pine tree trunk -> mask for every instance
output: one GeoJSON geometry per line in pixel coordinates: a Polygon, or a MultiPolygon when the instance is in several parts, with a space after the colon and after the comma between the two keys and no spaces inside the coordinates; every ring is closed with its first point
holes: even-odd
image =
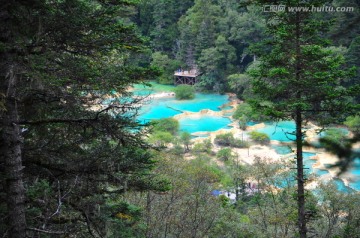
{"type": "Polygon", "coordinates": [[[17,76],[13,66],[8,71],[3,89],[6,89],[6,100],[5,105],[6,111],[4,114],[2,122],[3,129],[2,134],[2,152],[4,157],[5,167],[6,188],[7,198],[7,211],[8,235],[12,238],[22,238],[26,237],[26,229],[25,208],[24,204],[25,198],[25,191],[22,178],[22,153],[21,149],[22,139],[19,125],[15,123],[18,121],[18,112],[17,108],[15,87],[17,79],[17,76]]]}
{"type": "MultiPolygon", "coordinates": [[[[307,231],[305,215],[305,202],[304,179],[303,152],[302,150],[303,146],[302,123],[302,111],[300,107],[297,107],[295,113],[296,135],[296,149],[297,171],[297,192],[298,214],[298,226],[300,238],[307,238],[307,231]]],[[[301,52],[300,45],[301,47],[300,36],[300,28],[301,28],[300,24],[301,20],[299,11],[296,14],[296,81],[301,82],[301,64],[300,60],[301,56],[301,52]]],[[[296,96],[298,101],[301,102],[301,92],[299,91],[296,96]]]]}
{"type": "Polygon", "coordinates": [[[299,233],[301,238],[306,238],[307,234],[306,222],[305,215],[305,201],[304,178],[304,168],[303,164],[302,135],[302,118],[301,111],[297,109],[295,122],[296,124],[296,146],[297,174],[297,192],[298,214],[298,223],[299,233]]]}

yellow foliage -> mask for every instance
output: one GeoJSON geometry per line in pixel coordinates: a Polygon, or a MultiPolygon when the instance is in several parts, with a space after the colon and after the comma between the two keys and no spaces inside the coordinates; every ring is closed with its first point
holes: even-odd
{"type": "Polygon", "coordinates": [[[132,216],[130,215],[119,212],[119,214],[118,212],[115,216],[120,219],[132,220],[132,216]]]}

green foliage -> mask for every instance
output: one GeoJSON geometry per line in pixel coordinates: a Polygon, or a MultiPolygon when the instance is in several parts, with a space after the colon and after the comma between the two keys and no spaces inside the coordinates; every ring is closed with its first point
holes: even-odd
{"type": "Polygon", "coordinates": [[[247,148],[248,146],[247,142],[245,142],[241,140],[234,138],[233,134],[231,133],[226,133],[224,134],[220,134],[216,136],[214,142],[219,145],[222,146],[228,146],[238,148],[247,148]]]}
{"type": "Polygon", "coordinates": [[[257,122],[262,121],[268,119],[268,118],[264,116],[259,112],[255,110],[247,103],[242,103],[238,105],[232,117],[237,120],[239,120],[239,125],[242,130],[246,129],[247,123],[251,121],[253,121],[257,122]]]}
{"type": "Polygon", "coordinates": [[[185,152],[189,151],[190,149],[189,147],[191,143],[191,134],[188,132],[185,131],[181,133],[180,138],[180,139],[184,146],[185,152]]]}
{"type": "Polygon", "coordinates": [[[343,143],[347,137],[347,132],[344,131],[344,130],[336,128],[330,128],[325,131],[325,135],[324,135],[323,139],[333,141],[331,142],[338,143],[343,143]]]}
{"type": "Polygon", "coordinates": [[[112,217],[111,218],[108,223],[108,228],[107,237],[143,237],[144,229],[145,227],[141,226],[139,223],[142,213],[141,208],[124,202],[114,203],[112,200],[110,203],[102,207],[108,217],[112,217]]]}
{"type": "Polygon", "coordinates": [[[162,132],[166,132],[171,134],[172,135],[178,134],[177,133],[179,129],[179,123],[176,119],[172,118],[162,118],[164,119],[153,120],[153,126],[154,124],[153,130],[155,131],[162,132]]]}
{"type": "Polygon", "coordinates": [[[347,117],[345,122],[344,123],[351,131],[355,133],[360,134],[360,116],[358,115],[353,116],[347,117]]]}
{"type": "Polygon", "coordinates": [[[197,154],[202,153],[211,154],[212,152],[212,148],[213,146],[210,139],[208,139],[204,140],[205,141],[199,143],[195,143],[195,145],[193,147],[192,151],[197,154]]]}
{"type": "Polygon", "coordinates": [[[157,67],[157,68],[161,70],[162,74],[157,78],[158,83],[165,84],[173,84],[173,75],[174,71],[181,67],[181,62],[171,59],[166,55],[165,55],[160,52],[154,52],[152,55],[152,59],[151,66],[157,67]]]}
{"type": "Polygon", "coordinates": [[[138,6],[138,13],[135,19],[141,29],[143,34],[150,38],[152,48],[156,51],[160,51],[170,53],[173,51],[176,46],[176,42],[179,35],[180,34],[177,23],[179,19],[193,4],[193,0],[185,0],[181,1],[173,0],[162,0],[164,1],[151,0],[147,1],[141,0],[138,6]]]}
{"type": "Polygon", "coordinates": [[[247,119],[249,118],[244,115],[243,115],[239,117],[238,118],[239,128],[243,130],[246,130],[248,121],[250,121],[247,119]]]}
{"type": "MultiPolygon", "coordinates": [[[[159,163],[161,171],[171,180],[173,187],[171,191],[164,193],[151,192],[144,194],[128,194],[129,199],[137,201],[144,208],[143,222],[148,226],[146,237],[162,237],[165,233],[167,237],[172,237],[181,232],[181,237],[211,237],[213,225],[224,215],[227,214],[226,209],[218,199],[211,195],[213,188],[225,174],[220,167],[215,164],[211,164],[208,158],[201,157],[190,160],[185,160],[170,154],[160,152],[156,158],[163,158],[159,163]],[[170,225],[168,227],[164,226],[164,221],[172,221],[171,224],[177,224],[176,226],[170,225]]],[[[229,206],[229,212],[234,210],[229,206]]]]}
{"type": "Polygon", "coordinates": [[[174,140],[172,141],[174,144],[172,148],[168,151],[171,153],[178,156],[183,156],[184,152],[186,152],[182,146],[178,143],[174,143],[174,140]]]}
{"type": "Polygon", "coordinates": [[[226,134],[221,134],[217,135],[214,141],[217,144],[223,146],[231,146],[231,144],[234,138],[232,133],[224,133],[226,134]]]}
{"type": "Polygon", "coordinates": [[[270,140],[270,137],[265,133],[255,131],[251,131],[250,133],[249,131],[250,138],[254,141],[264,145],[265,144],[269,144],[270,140]]]}
{"type": "Polygon", "coordinates": [[[174,138],[172,134],[170,132],[164,131],[155,131],[154,134],[153,132],[149,138],[149,142],[154,144],[158,146],[165,146],[167,144],[172,142],[174,138]]]}
{"type": "Polygon", "coordinates": [[[46,198],[53,195],[53,193],[52,188],[49,182],[43,179],[42,180],[36,181],[29,187],[28,187],[26,192],[27,194],[27,196],[30,200],[43,199],[44,201],[48,199],[46,198]]]}
{"type": "MultiPolygon", "coordinates": [[[[226,92],[229,88],[227,77],[232,74],[243,72],[247,65],[255,58],[248,49],[249,45],[257,42],[265,37],[264,30],[265,23],[264,18],[261,13],[262,8],[257,6],[248,6],[244,7],[241,3],[234,1],[214,1],[210,2],[202,0],[185,0],[180,2],[173,0],[159,1],[151,0],[149,1],[142,1],[139,7],[138,14],[135,19],[144,34],[150,38],[150,43],[155,52],[153,55],[153,64],[163,69],[164,75],[157,79],[161,82],[168,82],[171,71],[163,68],[161,65],[167,65],[168,69],[181,66],[185,68],[192,68],[197,65],[202,73],[197,86],[200,90],[207,91],[226,92]],[[159,64],[155,62],[159,59],[159,64]]],[[[243,89],[238,88],[240,92],[243,89]]]]}
{"type": "MultiPolygon", "coordinates": [[[[0,208],[6,205],[6,209],[0,216],[0,231],[1,235],[21,237],[53,236],[52,232],[65,232],[59,236],[90,237],[104,237],[113,231],[110,225],[113,216],[106,212],[104,206],[109,201],[119,201],[125,191],[140,191],[166,189],[166,181],[159,181],[151,170],[154,166],[153,155],[148,149],[150,145],[143,139],[148,129],[138,124],[132,112],[138,102],[128,97],[112,101],[104,105],[104,110],[91,108],[115,92],[126,97],[128,86],[156,77],[157,73],[151,69],[138,64],[148,51],[143,45],[145,41],[131,21],[131,15],[135,9],[134,1],[49,1],[34,0],[30,2],[18,1],[11,4],[3,4],[0,13],[1,28],[0,73],[0,116],[1,120],[0,141],[1,147],[1,164],[6,164],[6,170],[1,169],[1,190],[0,208]],[[43,232],[34,231],[26,228],[41,228],[43,232]],[[14,118],[19,122],[13,126],[9,124],[14,118]],[[20,134],[19,128],[25,128],[27,133],[20,134]],[[3,186],[6,182],[11,186],[3,186]]],[[[131,230],[133,225],[126,227],[131,230]]]]}
{"type": "MultiPolygon", "coordinates": [[[[327,47],[329,42],[323,38],[333,21],[319,20],[317,15],[311,12],[303,13],[286,11],[281,13],[277,12],[268,14],[267,29],[271,38],[262,44],[253,47],[253,52],[261,56],[259,67],[248,72],[252,77],[252,89],[255,96],[251,102],[253,107],[260,112],[271,117],[284,120],[289,119],[294,120],[296,126],[297,174],[298,228],[300,237],[306,237],[307,230],[306,226],[308,222],[305,209],[306,205],[303,171],[303,135],[302,131],[305,121],[313,120],[322,125],[326,125],[343,120],[348,115],[354,112],[357,106],[351,103],[354,96],[358,96],[356,88],[346,88],[342,85],[345,80],[354,74],[353,70],[346,70],[344,57],[341,50],[335,50],[327,47]]],[[[300,1],[281,1],[276,3],[301,7],[323,6],[327,1],[304,2],[300,1]]],[[[256,2],[261,5],[264,1],[260,0],[256,2]]]]}
{"type": "Polygon", "coordinates": [[[235,48],[228,43],[224,36],[219,35],[215,42],[215,46],[213,47],[202,50],[199,58],[199,62],[200,70],[205,73],[201,78],[200,84],[204,89],[209,90],[213,90],[222,93],[227,90],[227,84],[225,80],[226,72],[231,72],[233,68],[233,63],[236,59],[235,48]]]}
{"type": "Polygon", "coordinates": [[[217,155],[216,155],[218,159],[225,161],[227,161],[233,158],[235,156],[233,156],[231,148],[224,148],[220,149],[217,153],[217,155]]]}
{"type": "Polygon", "coordinates": [[[193,86],[187,85],[178,85],[175,89],[175,93],[176,99],[181,100],[193,99],[195,96],[195,90],[193,86]]]}
{"type": "Polygon", "coordinates": [[[232,74],[227,77],[229,87],[233,93],[234,91],[239,99],[245,99],[247,93],[248,94],[249,93],[250,85],[250,76],[249,76],[246,74],[232,74]]]}

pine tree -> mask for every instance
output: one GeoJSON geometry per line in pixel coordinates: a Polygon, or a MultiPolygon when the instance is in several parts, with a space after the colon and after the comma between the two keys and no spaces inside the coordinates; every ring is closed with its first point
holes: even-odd
{"type": "Polygon", "coordinates": [[[78,0],[52,1],[33,0],[29,1],[1,1],[0,19],[2,23],[0,27],[0,92],[2,105],[0,113],[1,127],[0,179],[1,222],[0,231],[2,236],[14,237],[41,236],[45,234],[52,236],[62,235],[103,237],[111,233],[119,237],[123,232],[135,236],[138,210],[121,202],[121,194],[130,190],[162,189],[167,184],[156,180],[151,172],[154,162],[146,144],[142,139],[143,126],[138,124],[135,118],[137,102],[131,99],[126,91],[129,85],[154,76],[154,72],[148,69],[139,67],[131,62],[131,57],[143,52],[143,40],[137,33],[127,16],[134,4],[129,1],[82,1],[78,0]],[[115,93],[121,98],[115,99],[115,93]]]}
{"type": "MultiPolygon", "coordinates": [[[[327,23],[314,18],[310,12],[297,12],[281,11],[268,14],[267,29],[272,39],[266,42],[265,50],[272,49],[266,53],[262,52],[261,63],[258,69],[251,72],[253,78],[253,90],[258,99],[252,101],[253,106],[265,114],[281,120],[293,120],[297,126],[295,132],[297,175],[298,230],[301,237],[306,237],[308,230],[306,225],[308,220],[309,212],[306,208],[306,193],[304,188],[306,180],[304,173],[303,154],[304,125],[311,120],[323,125],[342,119],[351,111],[351,96],[355,95],[355,91],[342,87],[340,83],[348,77],[350,72],[343,69],[344,57],[336,54],[326,47],[328,42],[322,38],[322,31],[328,27],[327,23]]],[[[303,7],[322,6],[326,1],[314,1],[307,3],[296,0],[272,3],[276,5],[281,4],[292,7],[302,6],[303,7]]],[[[273,4],[268,2],[257,1],[261,4],[273,4]]]]}

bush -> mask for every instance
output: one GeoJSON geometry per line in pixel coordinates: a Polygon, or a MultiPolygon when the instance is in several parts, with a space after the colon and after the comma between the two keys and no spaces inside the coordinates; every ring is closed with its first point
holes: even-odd
{"type": "Polygon", "coordinates": [[[211,154],[212,144],[210,140],[211,139],[207,139],[200,143],[196,143],[193,147],[192,151],[196,153],[200,153],[205,152],[203,153],[211,154]]]}
{"type": "Polygon", "coordinates": [[[347,137],[347,135],[346,131],[336,128],[331,128],[327,130],[326,129],[323,139],[330,141],[334,143],[340,144],[344,142],[347,137]]]}
{"type": "Polygon", "coordinates": [[[214,141],[217,145],[224,146],[231,146],[232,142],[234,139],[233,134],[231,133],[227,133],[223,134],[217,135],[214,141]]]}
{"type": "Polygon", "coordinates": [[[248,143],[238,139],[235,139],[232,133],[227,133],[223,134],[217,135],[214,141],[217,145],[223,146],[227,146],[239,148],[246,148],[248,147],[248,143]]]}
{"type": "Polygon", "coordinates": [[[247,103],[243,103],[238,105],[232,117],[237,120],[241,120],[240,121],[243,125],[245,120],[245,124],[250,121],[254,121],[256,122],[269,120],[270,118],[260,114],[252,109],[252,107],[247,103]]]}
{"type": "Polygon", "coordinates": [[[234,137],[234,141],[233,139],[231,146],[237,148],[247,148],[249,147],[249,143],[247,141],[243,141],[239,139],[235,139],[234,137]]]}
{"type": "Polygon", "coordinates": [[[360,133],[360,116],[358,115],[354,116],[347,117],[345,122],[344,123],[351,131],[356,133],[360,133]]]}
{"type": "Polygon", "coordinates": [[[184,150],[182,146],[178,144],[175,144],[170,150],[169,152],[172,154],[176,155],[181,156],[184,154],[184,150]]]}
{"type": "Polygon", "coordinates": [[[231,160],[229,159],[233,158],[232,150],[229,148],[223,148],[219,150],[217,154],[217,158],[221,160],[226,161],[231,160]]]}
{"type": "Polygon", "coordinates": [[[154,144],[158,146],[165,146],[167,144],[172,142],[174,137],[173,136],[171,133],[162,131],[158,131],[156,132],[155,132],[149,137],[149,141],[154,144]]]}
{"type": "Polygon", "coordinates": [[[174,135],[178,132],[179,128],[179,123],[176,119],[172,118],[166,118],[162,119],[154,120],[153,125],[154,123],[154,131],[159,131],[168,132],[174,135]]]}
{"type": "Polygon", "coordinates": [[[261,132],[253,131],[249,133],[250,137],[252,140],[261,144],[268,144],[270,141],[270,137],[266,134],[261,132]]]}
{"type": "Polygon", "coordinates": [[[195,96],[195,90],[192,86],[188,85],[178,85],[175,89],[175,93],[176,99],[181,100],[189,99],[193,99],[195,96]]]}
{"type": "Polygon", "coordinates": [[[185,131],[186,132],[182,132],[180,136],[180,141],[183,143],[185,152],[189,151],[190,150],[189,146],[191,145],[191,135],[190,133],[185,131]]]}

